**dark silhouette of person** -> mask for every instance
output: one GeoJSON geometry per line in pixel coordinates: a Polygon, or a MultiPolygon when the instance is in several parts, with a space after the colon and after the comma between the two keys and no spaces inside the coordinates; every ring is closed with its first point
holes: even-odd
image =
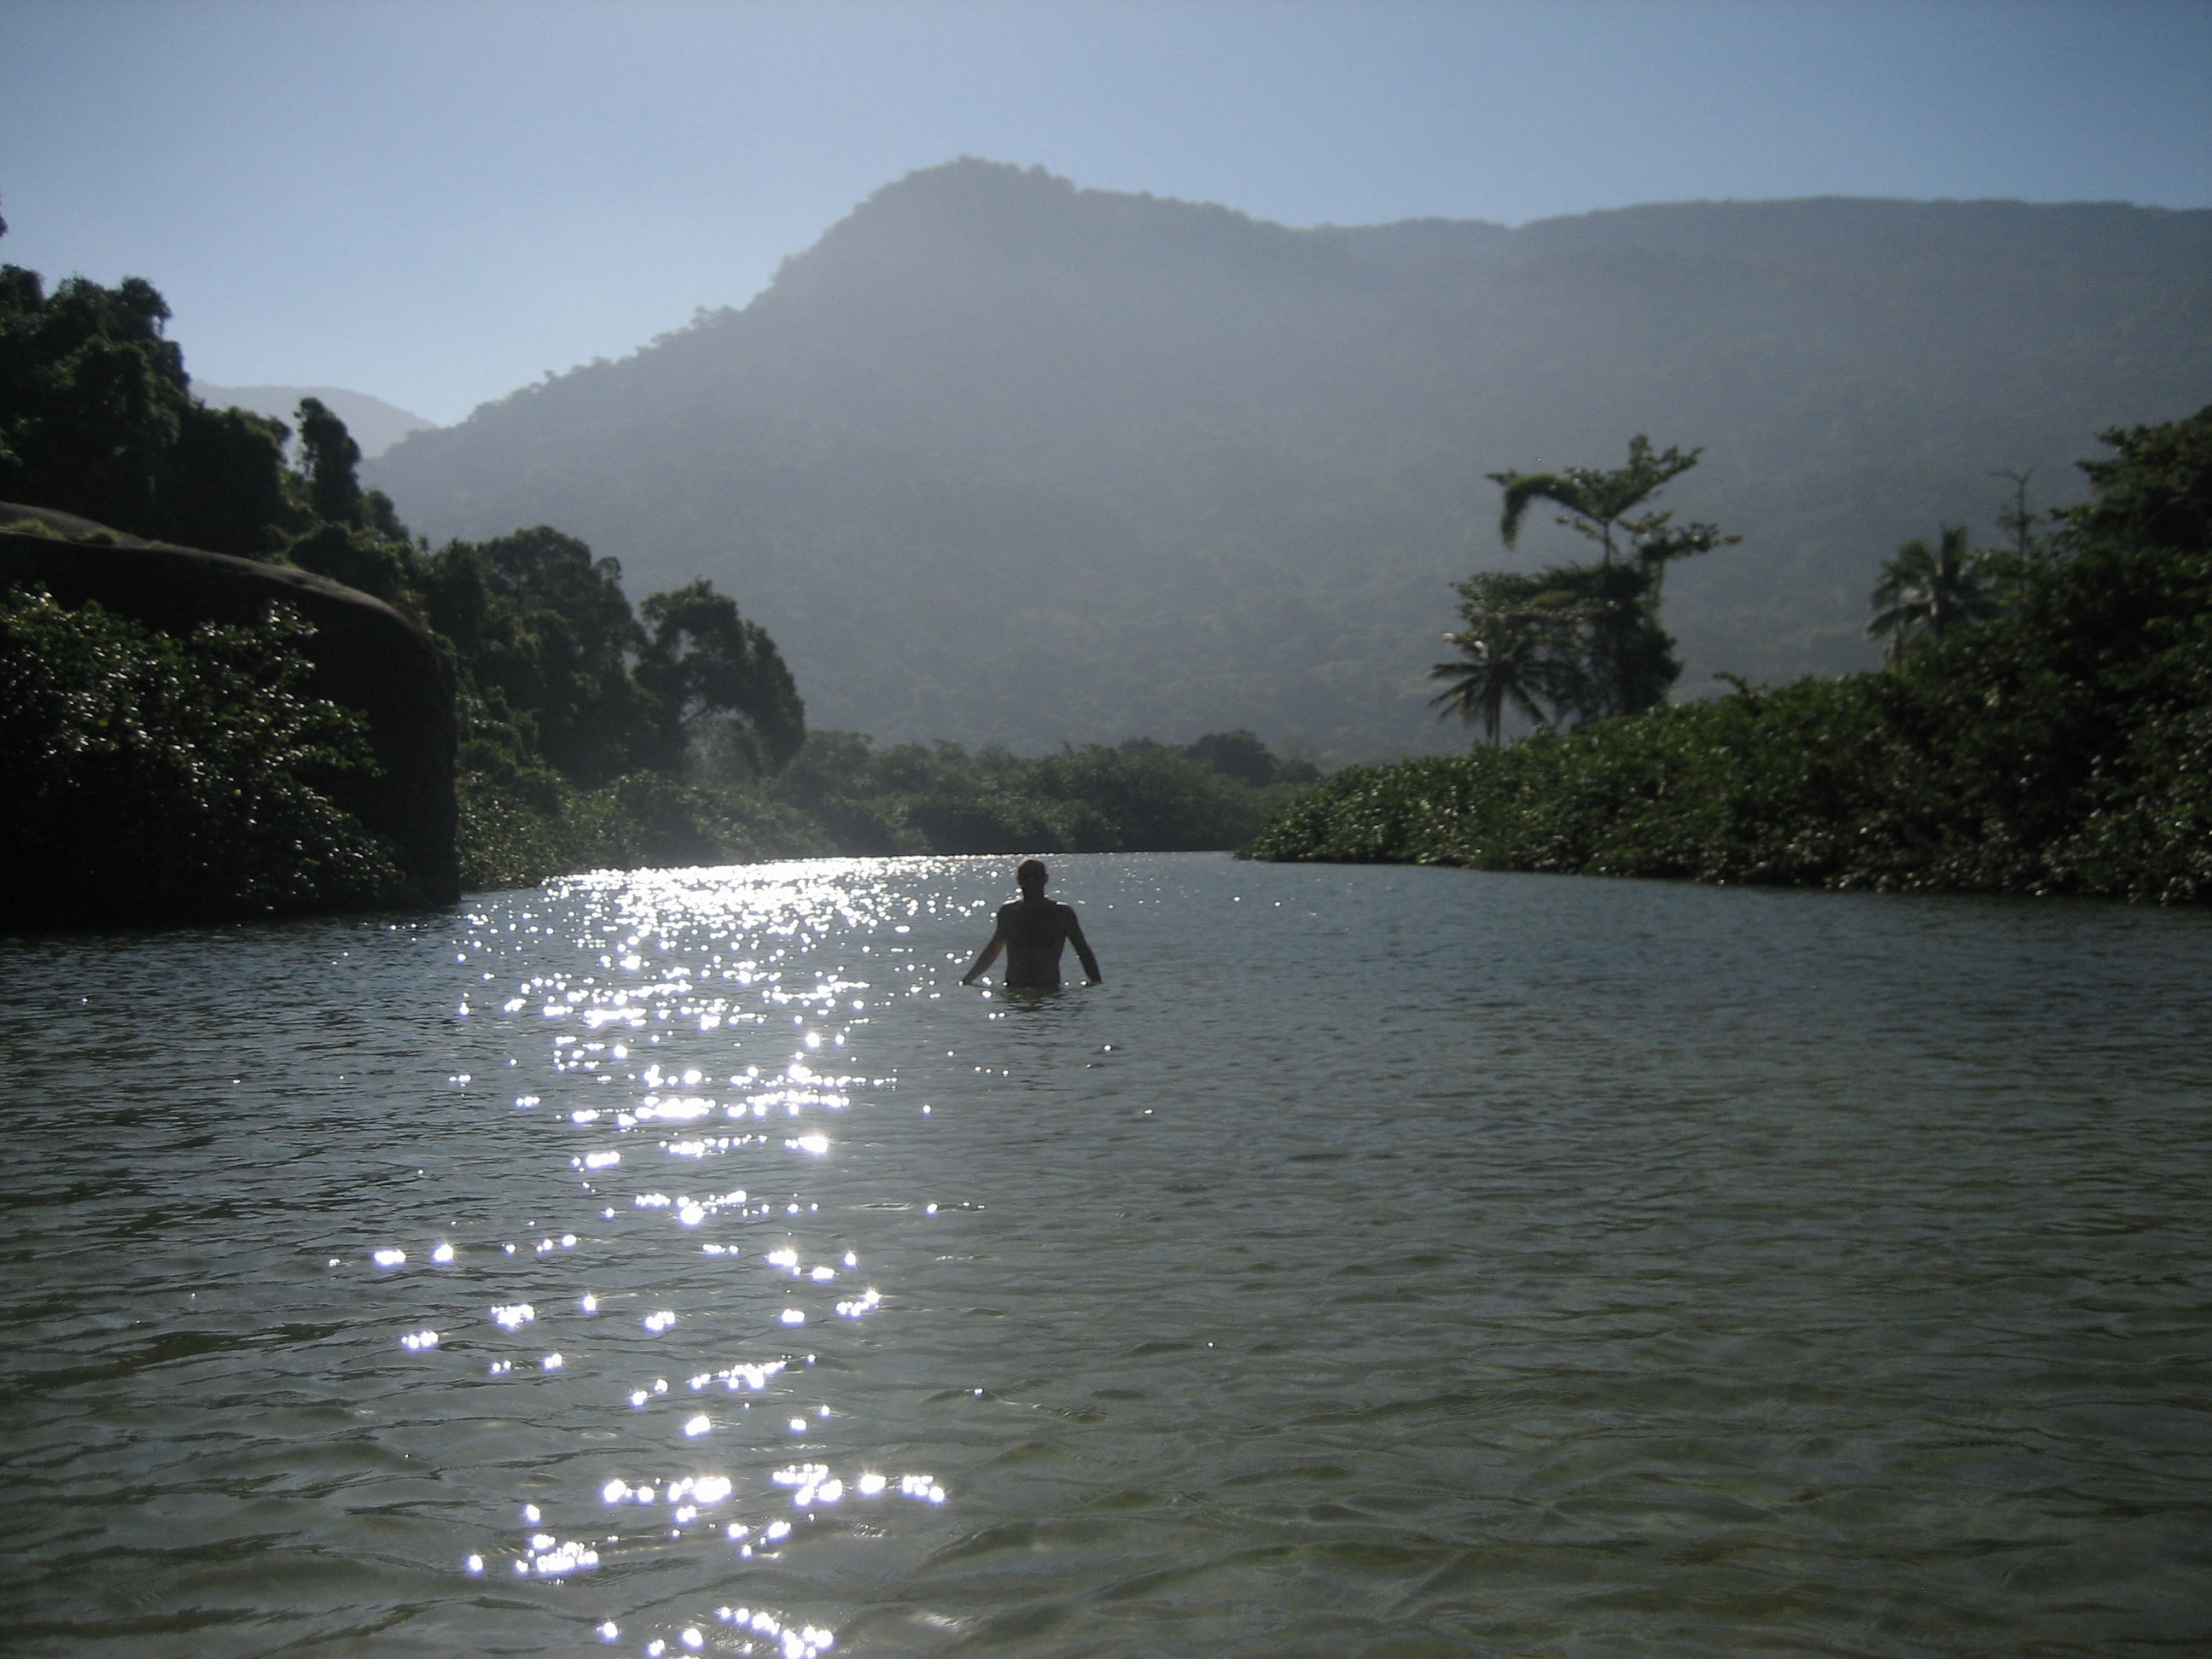
{"type": "Polygon", "coordinates": [[[1073,943],[1090,983],[1101,983],[1103,975],[1073,908],[1043,896],[1048,872],[1042,860],[1030,857],[1018,866],[1016,872],[1022,896],[999,908],[994,934],[961,980],[963,984],[975,982],[1005,951],[1006,960],[1004,984],[1008,988],[1057,988],[1060,982],[1060,963],[1064,945],[1073,943]]]}

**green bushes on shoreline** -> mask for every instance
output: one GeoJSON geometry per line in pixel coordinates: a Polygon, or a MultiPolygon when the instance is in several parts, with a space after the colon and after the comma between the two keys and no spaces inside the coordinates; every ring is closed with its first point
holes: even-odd
{"type": "Polygon", "coordinates": [[[362,717],[303,690],[313,667],[301,649],[308,625],[282,611],[250,627],[204,624],[184,638],[157,632],[89,605],[72,610],[35,591],[0,595],[0,774],[10,781],[7,811],[0,813],[0,855],[12,878],[0,914],[9,926],[122,925],[373,907],[400,876],[387,851],[343,805],[349,783],[374,770],[362,717]]]}
{"type": "Polygon", "coordinates": [[[2212,409],[2181,422],[2108,434],[2118,457],[2085,465],[2096,494],[2065,516],[2052,549],[2016,570],[2002,614],[1917,643],[1889,671],[1758,690],[1590,725],[1461,757],[1346,769],[1278,816],[1245,850],[1257,859],[1448,863],[1475,867],[1849,888],[2088,894],[2169,902],[2212,900],[2212,409]]]}

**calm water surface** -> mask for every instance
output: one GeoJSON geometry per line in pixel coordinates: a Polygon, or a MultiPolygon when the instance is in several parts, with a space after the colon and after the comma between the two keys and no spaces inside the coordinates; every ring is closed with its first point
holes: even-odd
{"type": "Polygon", "coordinates": [[[1081,905],[1109,984],[1015,1001],[956,983],[1008,887],[1007,860],[856,861],[595,877],[480,900],[447,917],[0,942],[6,1131],[0,1227],[0,1647],[32,1655],[2064,1655],[2212,1651],[2211,917],[2100,907],[1846,896],[1161,856],[1060,860],[1055,892],[1081,905]]]}

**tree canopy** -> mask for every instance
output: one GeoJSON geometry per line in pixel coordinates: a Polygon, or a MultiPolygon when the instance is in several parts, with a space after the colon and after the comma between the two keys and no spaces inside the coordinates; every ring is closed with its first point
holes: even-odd
{"type": "Polygon", "coordinates": [[[1705,522],[1675,526],[1671,510],[1647,507],[1657,490],[1696,465],[1702,451],[1654,450],[1647,436],[1637,434],[1620,468],[1573,467],[1557,472],[1504,471],[1486,475],[1504,493],[1498,534],[1511,548],[1528,507],[1542,500],[1563,508],[1559,521],[1598,547],[1597,562],[1549,566],[1536,574],[1486,572],[1458,584],[1463,627],[1443,637],[1461,652],[1462,661],[1437,664],[1431,676],[1449,683],[1435,702],[1471,722],[1479,719],[1493,746],[1500,740],[1504,710],[1516,707],[1540,725],[1632,714],[1661,703],[1681,672],[1672,639],[1658,623],[1662,580],[1669,562],[1738,541],[1705,522]]]}
{"type": "MultiPolygon", "coordinates": [[[[773,639],[704,580],[647,599],[643,625],[622,587],[620,565],[547,525],[431,550],[414,538],[384,493],[360,483],[361,451],[342,419],[313,396],[298,404],[299,465],[284,464],[285,425],[234,410],[210,410],[191,395],[180,349],[164,334],[169,307],[151,284],[133,276],[110,288],[74,276],[48,293],[35,272],[0,266],[0,497],[74,514],[136,535],[295,565],[373,594],[426,625],[454,657],[462,718],[464,836],[493,835],[544,848],[583,843],[565,825],[583,795],[644,773],[680,781],[710,740],[736,734],[754,774],[770,774],[789,763],[805,738],[804,707],[773,639]]],[[[162,705],[177,744],[207,744],[209,723],[173,696],[162,705]]],[[[34,611],[29,638],[62,650],[74,636],[34,611]]],[[[474,876],[529,860],[478,860],[474,876]]]]}
{"type": "Polygon", "coordinates": [[[280,425],[239,411],[208,410],[191,396],[179,349],[164,335],[170,309],[151,283],[132,276],[109,289],[83,277],[65,278],[49,295],[37,272],[0,265],[0,499],[30,501],[81,515],[138,535],[256,557],[271,550],[286,514],[280,425]]]}
{"type": "Polygon", "coordinates": [[[756,775],[780,771],[793,759],[805,737],[803,708],[788,671],[763,628],[742,617],[734,603],[702,579],[674,591],[650,595],[641,607],[647,636],[637,671],[638,683],[658,700],[663,751],[675,754],[711,720],[725,721],[728,741],[756,775]]]}
{"type": "Polygon", "coordinates": [[[1888,658],[1894,663],[1916,636],[1938,638],[1958,624],[1984,620],[1996,614],[2001,605],[1988,577],[1984,556],[1970,549],[1965,526],[1942,526],[1935,548],[1918,538],[1903,544],[1885,565],[1871,600],[1876,613],[1868,628],[1869,636],[1888,640],[1888,658]]]}

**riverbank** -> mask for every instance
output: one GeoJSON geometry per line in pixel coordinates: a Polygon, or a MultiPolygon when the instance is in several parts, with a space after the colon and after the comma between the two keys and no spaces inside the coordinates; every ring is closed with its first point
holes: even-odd
{"type": "Polygon", "coordinates": [[[1922,641],[1885,672],[1754,689],[1442,760],[1346,769],[1279,815],[1244,850],[1258,860],[1464,865],[1490,870],[1680,878],[1717,883],[2036,894],[2077,893],[2168,903],[2212,900],[2212,409],[2185,422],[2107,435],[2118,457],[2086,465],[2096,494],[2065,515],[2050,548],[2009,572],[2003,614],[1922,641]]]}

